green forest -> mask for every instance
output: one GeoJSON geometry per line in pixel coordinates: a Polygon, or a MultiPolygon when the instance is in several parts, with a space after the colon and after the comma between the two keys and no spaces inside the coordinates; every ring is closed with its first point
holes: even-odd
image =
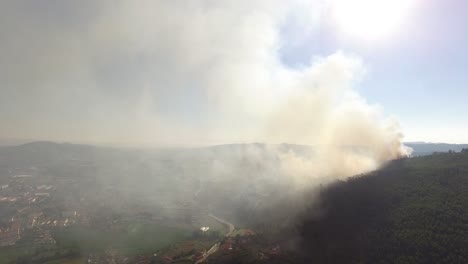
{"type": "Polygon", "coordinates": [[[305,216],[299,227],[299,231],[304,262],[315,263],[468,263],[468,148],[460,152],[437,153],[427,156],[403,159],[395,161],[378,171],[363,176],[355,177],[334,184],[321,190],[319,203],[308,210],[310,216],[305,216]],[[321,212],[317,217],[317,211],[321,212]]]}

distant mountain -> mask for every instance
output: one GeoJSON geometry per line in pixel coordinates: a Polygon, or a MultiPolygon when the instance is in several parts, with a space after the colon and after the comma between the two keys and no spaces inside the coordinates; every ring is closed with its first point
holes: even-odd
{"type": "MultiPolygon", "coordinates": [[[[196,148],[189,148],[150,150],[122,149],[67,143],[59,143],[47,141],[36,141],[34,142],[13,146],[0,146],[0,165],[5,163],[14,164],[32,163],[37,165],[47,163],[58,163],[72,160],[91,161],[98,157],[107,157],[109,158],[118,156],[129,158],[131,155],[136,157],[141,155],[146,156],[149,154],[159,154],[166,157],[191,158],[196,157],[203,160],[210,160],[214,158],[240,158],[245,156],[260,155],[264,159],[275,160],[275,153],[286,153],[290,151],[300,155],[307,156],[314,155],[315,146],[282,143],[284,144],[268,144],[260,143],[238,144],[232,144],[220,145],[196,148]]],[[[405,145],[412,148],[414,156],[420,156],[429,155],[435,152],[447,152],[451,150],[459,153],[463,148],[468,148],[468,144],[456,144],[413,142],[407,142],[405,145]]],[[[343,148],[348,148],[356,150],[365,151],[357,146],[346,146],[343,148]]]]}
{"type": "Polygon", "coordinates": [[[24,164],[37,165],[53,163],[58,163],[71,160],[90,160],[94,155],[96,147],[91,146],[66,143],[58,143],[47,141],[38,141],[15,146],[4,146],[0,147],[0,165],[6,164],[19,166],[24,164]]]}
{"type": "MultiPolygon", "coordinates": [[[[253,147],[259,150],[265,151],[274,149],[280,152],[285,152],[292,151],[297,154],[306,155],[313,155],[314,151],[314,146],[308,145],[289,144],[285,143],[277,145],[273,144],[253,143],[251,144],[231,144],[200,148],[202,149],[230,155],[250,149],[253,147]]],[[[447,152],[452,151],[459,152],[463,149],[468,148],[468,144],[456,144],[438,143],[416,142],[405,142],[404,145],[413,149],[413,156],[421,156],[430,155],[435,152],[447,152]]],[[[341,148],[365,153],[367,148],[363,147],[350,145],[348,146],[342,146],[341,148]]]]}
{"type": "Polygon", "coordinates": [[[468,144],[458,144],[436,143],[414,142],[406,142],[408,143],[403,143],[407,146],[412,148],[413,150],[413,156],[420,156],[429,155],[435,152],[447,152],[451,150],[451,151],[460,152],[463,148],[468,148],[468,144]]]}

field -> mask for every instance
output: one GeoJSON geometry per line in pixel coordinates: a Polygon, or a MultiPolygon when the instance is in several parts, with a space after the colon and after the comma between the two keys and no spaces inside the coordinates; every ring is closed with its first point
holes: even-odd
{"type": "Polygon", "coordinates": [[[203,215],[198,218],[194,220],[193,224],[196,226],[203,227],[209,227],[211,231],[216,231],[220,233],[220,234],[224,234],[228,231],[226,231],[226,227],[208,215],[203,215]]]}
{"type": "Polygon", "coordinates": [[[0,249],[0,263],[9,263],[23,256],[30,256],[34,254],[35,252],[35,248],[33,247],[25,247],[12,246],[8,247],[4,247],[0,249]]]}
{"type": "Polygon", "coordinates": [[[39,263],[80,263],[80,256],[89,253],[102,253],[106,250],[111,249],[123,255],[130,256],[141,254],[151,254],[162,249],[181,242],[189,238],[192,233],[188,230],[160,224],[140,222],[129,224],[119,230],[105,230],[97,228],[83,227],[77,226],[55,231],[53,235],[57,242],[56,245],[48,245],[40,246],[28,244],[5,247],[0,249],[0,263],[9,263],[16,261],[26,260],[39,263]]]}
{"type": "Polygon", "coordinates": [[[151,253],[171,245],[182,241],[186,239],[190,236],[190,232],[179,228],[172,227],[151,223],[135,223],[127,226],[121,230],[103,230],[95,228],[77,227],[73,227],[56,233],[57,244],[66,247],[78,247],[83,252],[101,252],[110,248],[114,249],[125,255],[131,255],[151,253]]]}
{"type": "MultiPolygon", "coordinates": [[[[55,245],[16,245],[9,247],[4,247],[0,249],[0,263],[43,263],[50,260],[61,258],[71,258],[75,259],[79,254],[78,249],[60,247],[55,245]]],[[[65,261],[60,263],[66,263],[65,261]]]]}
{"type": "Polygon", "coordinates": [[[237,229],[233,231],[230,235],[230,237],[243,236],[249,235],[253,235],[255,233],[251,230],[247,229],[237,229]]]}

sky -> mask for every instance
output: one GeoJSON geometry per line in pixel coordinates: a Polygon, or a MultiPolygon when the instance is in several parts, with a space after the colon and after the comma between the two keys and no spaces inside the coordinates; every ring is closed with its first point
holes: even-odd
{"type": "Polygon", "coordinates": [[[301,44],[299,49],[286,49],[283,60],[292,65],[300,65],[304,54],[324,54],[339,49],[355,53],[362,57],[369,69],[369,73],[358,88],[359,92],[370,102],[380,104],[387,113],[397,116],[403,128],[406,141],[419,141],[461,143],[468,142],[468,104],[464,103],[468,95],[467,81],[468,53],[466,49],[468,42],[468,30],[464,27],[468,22],[468,2],[453,0],[443,1],[427,0],[417,2],[401,28],[387,37],[376,41],[367,41],[331,30],[324,30],[313,35],[301,44]]]}
{"type": "Polygon", "coordinates": [[[362,10],[369,9],[370,17],[353,28],[347,27],[357,16],[340,25],[332,6],[341,0],[246,1],[138,1],[18,1],[0,2],[0,138],[66,141],[92,143],[138,145],[205,145],[242,142],[285,142],[307,144],[337,143],[350,144],[356,139],[340,135],[338,128],[357,128],[355,135],[370,129],[378,134],[372,144],[403,135],[402,141],[468,143],[468,93],[466,76],[468,33],[464,26],[468,23],[468,2],[455,0],[414,0],[410,10],[385,12],[388,22],[398,17],[397,26],[389,31],[372,10],[371,1],[358,0],[354,6],[359,18],[362,10]],[[363,27],[376,24],[377,37],[362,31],[363,27]]]}

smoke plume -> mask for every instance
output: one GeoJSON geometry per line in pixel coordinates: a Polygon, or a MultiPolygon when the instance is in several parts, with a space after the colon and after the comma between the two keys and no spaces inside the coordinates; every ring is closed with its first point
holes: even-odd
{"type": "Polygon", "coordinates": [[[312,145],[315,149],[313,154],[304,157],[293,150],[278,153],[281,171],[290,175],[296,186],[302,186],[305,181],[323,177],[340,178],[376,169],[384,162],[409,154],[401,143],[402,136],[396,121],[386,117],[378,106],[367,103],[355,90],[366,73],[364,63],[356,56],[341,52],[310,58],[310,62],[299,67],[287,65],[281,58],[281,53],[304,34],[316,30],[324,18],[323,1],[219,1],[201,0],[187,1],[81,1],[77,3],[56,2],[47,9],[45,3],[16,1],[0,3],[0,32],[4,41],[0,48],[1,65],[0,76],[3,82],[0,94],[2,136],[142,146],[179,145],[188,146],[240,142],[290,143],[312,145]],[[295,16],[294,34],[282,33],[295,16]]]}

